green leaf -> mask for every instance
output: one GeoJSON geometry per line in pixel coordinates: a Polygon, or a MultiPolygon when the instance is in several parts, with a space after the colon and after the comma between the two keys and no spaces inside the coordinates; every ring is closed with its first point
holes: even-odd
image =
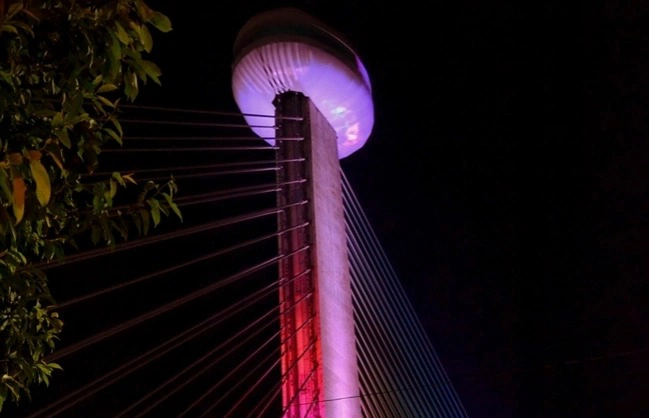
{"type": "Polygon", "coordinates": [[[78,115],[81,110],[83,103],[83,94],[76,92],[68,96],[68,99],[63,102],[64,111],[68,112],[64,116],[64,124],[74,124],[70,120],[74,118],[78,115]]]}
{"type": "Polygon", "coordinates": [[[14,20],[12,23],[14,25],[20,28],[32,36],[34,36],[34,33],[31,27],[28,25],[22,22],[14,20]]]}
{"type": "Polygon", "coordinates": [[[99,85],[103,80],[103,76],[101,75],[97,75],[99,76],[96,76],[92,83],[92,86],[95,87],[99,85]]]}
{"type": "Polygon", "coordinates": [[[129,26],[137,36],[137,40],[141,40],[141,26],[140,24],[135,22],[136,21],[130,21],[129,24],[129,26]]]}
{"type": "Polygon", "coordinates": [[[0,30],[0,31],[4,32],[8,32],[18,34],[18,33],[17,29],[13,26],[8,24],[3,24],[0,30]]]}
{"type": "Polygon", "coordinates": [[[109,182],[110,187],[109,185],[110,197],[113,199],[117,192],[117,182],[111,179],[109,182]]]}
{"type": "Polygon", "coordinates": [[[171,22],[168,17],[161,13],[157,11],[153,13],[149,22],[155,27],[162,32],[168,32],[172,30],[171,22]]]}
{"type": "MultiPolygon", "coordinates": [[[[15,383],[15,379],[11,378],[11,382],[8,384],[6,384],[6,386],[11,392],[14,399],[18,399],[19,398],[19,394],[18,392],[12,383],[15,383]]],[[[4,380],[4,375],[3,378],[4,380]]]]}
{"type": "Polygon", "coordinates": [[[153,12],[142,0],[136,0],[135,3],[137,12],[141,17],[143,21],[147,22],[152,18],[154,13],[153,12]]]}
{"type": "Polygon", "coordinates": [[[63,370],[63,369],[58,363],[54,363],[52,362],[53,363],[48,363],[47,366],[51,369],[59,370],[63,370]]]}
{"type": "Polygon", "coordinates": [[[125,87],[124,91],[128,99],[132,102],[135,100],[138,94],[138,82],[137,75],[129,70],[124,74],[124,79],[125,87]]]}
{"type": "MultiPolygon", "coordinates": [[[[114,108],[115,106],[115,104],[103,96],[97,95],[96,98],[98,100],[102,103],[101,104],[114,108]]],[[[102,108],[102,113],[106,114],[105,113],[102,108]]]]}
{"type": "Polygon", "coordinates": [[[115,239],[110,228],[107,216],[103,215],[100,219],[100,222],[102,227],[103,233],[103,237],[107,244],[111,246],[115,245],[115,239]]]}
{"type": "Polygon", "coordinates": [[[59,127],[63,125],[63,120],[64,120],[62,111],[55,114],[52,121],[52,126],[55,127],[59,127]]]}
{"type": "Polygon", "coordinates": [[[169,194],[165,193],[161,194],[163,195],[166,201],[169,206],[178,217],[181,221],[183,220],[182,215],[177,205],[173,202],[172,198],[169,194]]]}
{"type": "Polygon", "coordinates": [[[110,51],[107,62],[108,64],[107,72],[105,75],[104,80],[110,83],[116,80],[119,74],[121,66],[122,51],[119,40],[111,32],[111,40],[110,51]]]}
{"type": "Polygon", "coordinates": [[[151,211],[151,216],[153,220],[154,224],[154,228],[155,227],[160,223],[161,218],[160,209],[160,205],[158,201],[154,199],[148,199],[147,202],[149,204],[151,211]]]}
{"type": "Polygon", "coordinates": [[[148,233],[150,226],[150,216],[148,211],[144,209],[143,209],[139,211],[142,218],[143,228],[143,233],[144,235],[148,234],[148,233]]]}
{"type": "Polygon", "coordinates": [[[142,236],[142,221],[139,215],[137,214],[132,214],[133,223],[134,223],[136,228],[138,232],[138,236],[142,236]]]}
{"type": "Polygon", "coordinates": [[[48,375],[44,372],[42,373],[41,373],[39,377],[42,379],[48,388],[49,384],[49,379],[48,375]]]}
{"type": "Polygon", "coordinates": [[[128,238],[128,231],[127,227],[123,223],[123,221],[121,224],[114,221],[110,222],[111,227],[119,233],[122,239],[126,241],[128,238]]]}
{"type": "Polygon", "coordinates": [[[104,128],[103,130],[110,136],[118,143],[121,145],[123,145],[122,138],[113,130],[109,128],[104,128]]]}
{"type": "Polygon", "coordinates": [[[125,45],[128,45],[130,42],[130,37],[128,34],[120,24],[119,22],[115,22],[116,31],[116,35],[120,42],[121,42],[125,45]]]}
{"type": "Polygon", "coordinates": [[[101,85],[97,90],[97,93],[102,93],[114,91],[118,89],[119,88],[115,85],[111,83],[101,85]]]}
{"type": "Polygon", "coordinates": [[[5,388],[3,387],[1,388],[0,389],[0,412],[1,412],[5,401],[6,401],[8,394],[5,388]]]}
{"type": "Polygon", "coordinates": [[[146,193],[150,191],[158,188],[158,185],[154,182],[150,180],[144,185],[143,191],[146,193]]]}
{"type": "Polygon", "coordinates": [[[113,178],[122,186],[126,186],[126,184],[124,180],[119,172],[113,172],[112,174],[112,178],[113,178]]]}
{"type": "Polygon", "coordinates": [[[67,128],[63,128],[56,131],[55,130],[55,134],[59,140],[66,148],[70,149],[71,147],[71,142],[68,135],[67,128]]]}
{"type": "Polygon", "coordinates": [[[45,168],[41,162],[37,160],[30,160],[30,168],[31,172],[36,184],[36,192],[37,198],[42,207],[45,207],[49,202],[51,195],[51,188],[49,176],[45,168]]]}
{"type": "Polygon", "coordinates": [[[24,5],[20,2],[13,2],[9,7],[7,10],[6,17],[7,20],[11,19],[15,14],[22,10],[24,5]]]}
{"type": "Polygon", "coordinates": [[[103,196],[106,203],[105,207],[112,207],[113,205],[113,200],[109,190],[107,191],[105,191],[103,196]]]}
{"type": "Polygon", "coordinates": [[[94,225],[92,226],[91,239],[93,245],[97,245],[102,235],[102,230],[98,225],[94,225]]]}
{"type": "Polygon", "coordinates": [[[152,51],[153,45],[153,41],[152,36],[146,25],[142,25],[140,29],[141,42],[146,52],[149,53],[152,51]]]}
{"type": "Polygon", "coordinates": [[[160,210],[164,215],[168,217],[170,213],[169,210],[169,209],[166,205],[160,204],[159,206],[160,210]]]}
{"type": "Polygon", "coordinates": [[[33,113],[34,116],[44,118],[53,118],[57,113],[56,111],[49,109],[35,109],[33,113]]]}
{"type": "MultiPolygon", "coordinates": [[[[66,124],[72,125],[76,125],[77,123],[85,121],[89,121],[91,119],[89,115],[87,113],[83,113],[73,117],[67,117],[66,115],[66,124]]],[[[71,116],[71,113],[70,115],[67,116],[71,116]]]]}
{"type": "Polygon", "coordinates": [[[96,194],[93,198],[93,207],[97,213],[98,212],[101,211],[104,207],[104,202],[102,198],[102,195],[98,194],[96,194]]]}
{"type": "Polygon", "coordinates": [[[159,85],[161,84],[158,77],[161,75],[161,71],[159,67],[154,63],[150,61],[144,60],[143,59],[140,63],[141,67],[150,78],[159,85]]]}
{"type": "Polygon", "coordinates": [[[118,134],[119,132],[120,137],[123,137],[123,130],[121,126],[121,124],[117,118],[113,116],[110,116],[109,119],[113,124],[117,130],[118,134]]]}
{"type": "Polygon", "coordinates": [[[128,64],[132,67],[130,68],[135,72],[137,76],[142,82],[146,82],[147,78],[147,74],[146,73],[141,65],[141,61],[142,61],[140,53],[134,53],[129,55],[133,55],[136,58],[131,57],[131,59],[127,60],[128,64]]]}

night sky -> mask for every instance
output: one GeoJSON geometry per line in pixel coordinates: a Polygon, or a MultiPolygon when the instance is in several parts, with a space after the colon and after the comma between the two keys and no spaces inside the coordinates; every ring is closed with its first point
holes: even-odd
{"type": "Polygon", "coordinates": [[[139,103],[236,111],[230,88],[232,46],[238,30],[253,14],[279,6],[297,6],[347,35],[366,65],[373,87],[376,117],[374,132],[363,149],[341,162],[467,410],[471,417],[649,417],[649,2],[604,1],[567,9],[563,2],[448,1],[427,3],[425,11],[417,2],[325,1],[280,2],[264,1],[178,2],[148,1],[172,19],[174,32],[156,37],[154,58],[163,69],[163,88],[151,87],[139,103]]]}

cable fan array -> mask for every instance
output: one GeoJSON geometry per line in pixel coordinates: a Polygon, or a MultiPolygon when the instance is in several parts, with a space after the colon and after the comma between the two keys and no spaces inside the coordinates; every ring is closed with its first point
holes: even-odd
{"type": "MultiPolygon", "coordinates": [[[[114,171],[131,174],[138,183],[166,181],[172,177],[180,189],[175,201],[182,211],[184,221],[168,218],[147,235],[106,248],[86,247],[58,262],[38,265],[47,273],[58,311],[66,324],[61,341],[48,360],[60,363],[65,370],[54,377],[48,390],[36,389],[32,402],[9,411],[16,416],[43,417],[66,416],[120,417],[153,416],[268,416],[281,415],[279,354],[279,319],[278,288],[293,279],[278,277],[277,263],[294,254],[277,254],[277,236],[308,226],[308,222],[278,231],[276,217],[281,211],[308,203],[302,200],[277,206],[276,193],[283,188],[299,186],[304,179],[279,184],[275,178],[281,164],[304,164],[303,159],[276,161],[275,148],[249,133],[250,128],[238,113],[132,106],[125,106],[122,121],[126,133],[123,147],[115,145],[102,151],[99,169],[81,180],[88,183],[110,177],[114,171]]],[[[275,115],[254,115],[267,120],[271,128],[276,122],[275,115]]],[[[301,141],[301,137],[279,139],[283,141],[301,141]]],[[[281,306],[284,311],[295,306],[281,306]]]]}
{"type": "Polygon", "coordinates": [[[364,417],[428,417],[459,418],[468,416],[459,399],[419,321],[386,255],[377,239],[345,174],[341,171],[350,265],[361,391],[361,406],[364,417]]]}
{"type": "MultiPolygon", "coordinates": [[[[85,183],[112,176],[113,170],[131,174],[138,182],[175,180],[180,191],[175,200],[183,214],[183,220],[168,218],[147,235],[106,248],[86,247],[60,261],[38,265],[48,274],[57,309],[66,325],[56,351],[47,359],[60,363],[65,371],[54,376],[50,388],[34,390],[32,403],[9,407],[9,416],[44,417],[283,417],[282,383],[300,358],[318,342],[310,340],[293,364],[282,371],[280,363],[282,355],[280,315],[315,297],[311,291],[289,305],[279,305],[279,289],[311,272],[308,268],[292,277],[279,277],[278,263],[309,250],[309,244],[280,255],[277,237],[309,227],[309,221],[279,230],[277,218],[282,211],[309,204],[302,197],[278,205],[277,192],[286,188],[302,188],[306,178],[283,182],[277,172],[288,164],[306,164],[304,158],[281,159],[276,147],[250,135],[242,114],[126,105],[122,120],[127,134],[122,147],[114,146],[102,152],[99,170],[82,178],[85,183]]],[[[363,415],[368,418],[417,417],[466,417],[465,412],[375,236],[347,179],[341,172],[349,252],[363,415]]],[[[291,338],[315,319],[312,315],[293,328],[291,338]]],[[[270,128],[283,120],[272,115],[253,115],[267,120],[270,128]]],[[[319,401],[313,398],[306,411],[307,417],[319,401]]],[[[298,136],[277,141],[302,141],[298,136]]]]}

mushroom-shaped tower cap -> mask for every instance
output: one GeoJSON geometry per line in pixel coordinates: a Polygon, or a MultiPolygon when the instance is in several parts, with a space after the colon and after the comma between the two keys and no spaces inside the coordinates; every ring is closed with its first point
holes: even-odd
{"type": "Polygon", "coordinates": [[[232,84],[235,101],[256,134],[274,144],[275,131],[272,127],[264,128],[268,120],[253,116],[274,114],[273,100],[277,94],[289,91],[300,92],[311,99],[336,132],[339,158],[344,158],[362,147],[370,135],[374,121],[374,113],[370,82],[366,71],[358,56],[341,35],[302,11],[290,7],[262,13],[253,17],[242,27],[235,41],[232,84]]]}

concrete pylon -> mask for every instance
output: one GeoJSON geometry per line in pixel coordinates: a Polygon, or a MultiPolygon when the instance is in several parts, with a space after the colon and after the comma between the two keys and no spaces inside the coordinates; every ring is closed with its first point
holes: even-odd
{"type": "Polygon", "coordinates": [[[278,183],[295,182],[278,192],[278,205],[283,205],[308,200],[307,204],[289,208],[278,215],[279,231],[308,224],[279,236],[280,254],[296,254],[281,261],[279,268],[283,284],[280,289],[282,373],[284,379],[282,383],[283,405],[286,418],[361,418],[357,359],[354,331],[354,325],[339,162],[335,131],[309,99],[300,93],[288,92],[276,96],[277,138],[303,138],[302,141],[278,141],[277,159],[279,164],[278,183]]]}

